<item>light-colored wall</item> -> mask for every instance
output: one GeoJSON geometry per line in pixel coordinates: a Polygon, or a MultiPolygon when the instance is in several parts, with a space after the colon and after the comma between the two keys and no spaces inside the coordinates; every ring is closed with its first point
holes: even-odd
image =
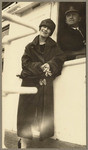
{"type": "Polygon", "coordinates": [[[70,61],[69,60],[68,67],[66,64],[65,67],[63,69],[61,76],[55,79],[54,86],[54,96],[55,120],[55,129],[56,137],[63,141],[67,141],[73,143],[81,144],[82,145],[86,145],[86,80],[85,76],[86,72],[86,67],[85,60],[84,58],[76,60],[70,61]],[[78,64],[75,64],[76,63],[78,64]]]}
{"type": "MultiPolygon", "coordinates": [[[[77,144],[85,145],[86,143],[86,98],[85,77],[85,63],[76,65],[66,66],[63,68],[62,75],[58,77],[57,78],[54,83],[54,99],[55,105],[54,103],[55,111],[55,138],[57,138],[60,140],[69,142],[77,144]]],[[[38,33],[37,34],[30,36],[14,41],[9,45],[5,45],[5,62],[4,71],[2,76],[3,80],[3,88],[7,86],[7,88],[12,87],[16,88],[21,86],[21,79],[17,78],[16,75],[21,73],[21,58],[23,54],[25,46],[26,45],[35,37],[38,33]]],[[[12,130],[16,131],[17,110],[19,95],[15,94],[11,94],[3,98],[3,127],[5,126],[5,129],[12,130]]],[[[49,18],[51,14],[51,17],[55,21],[57,17],[57,13],[55,18],[54,19],[53,13],[51,13],[51,5],[52,4],[48,3],[37,8],[30,12],[25,12],[22,16],[22,18],[24,18],[30,22],[37,25],[36,26],[36,27],[38,31],[38,26],[42,19],[49,18]]],[[[30,32],[30,29],[28,29],[19,25],[12,23],[10,25],[10,30],[9,35],[14,36],[14,34],[17,35],[22,34],[25,32],[30,32]]],[[[52,8],[52,12],[57,9],[57,3],[55,3],[52,8]]],[[[53,38],[53,39],[57,40],[55,34],[57,30],[55,30],[53,38]]],[[[54,12],[56,13],[58,12],[56,11],[54,12]]],[[[68,63],[70,64],[72,61],[68,63]]],[[[82,60],[81,58],[80,63],[82,60]]],[[[73,63],[74,65],[74,60],[73,63]]]]}

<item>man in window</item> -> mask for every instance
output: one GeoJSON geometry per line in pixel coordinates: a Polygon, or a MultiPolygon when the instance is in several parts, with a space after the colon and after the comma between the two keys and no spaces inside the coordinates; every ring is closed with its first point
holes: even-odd
{"type": "Polygon", "coordinates": [[[65,18],[66,26],[61,32],[59,37],[60,39],[59,38],[59,43],[61,48],[65,53],[67,57],[67,60],[78,58],[81,58],[85,56],[86,50],[86,42],[85,38],[86,40],[85,31],[80,27],[80,23],[81,19],[79,11],[77,10],[72,6],[70,6],[70,8],[66,11],[65,12],[65,18]]]}

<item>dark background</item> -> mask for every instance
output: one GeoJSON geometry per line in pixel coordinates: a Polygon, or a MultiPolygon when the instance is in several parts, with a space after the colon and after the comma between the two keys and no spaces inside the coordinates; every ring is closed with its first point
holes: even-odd
{"type": "Polygon", "coordinates": [[[13,3],[15,2],[2,2],[2,10],[9,6],[13,3]]]}
{"type": "Polygon", "coordinates": [[[60,2],[59,13],[59,18],[58,19],[59,23],[57,24],[59,24],[58,33],[58,39],[59,37],[59,33],[66,27],[65,18],[65,11],[69,9],[70,6],[72,6],[79,11],[80,17],[81,15],[81,20],[80,24],[83,29],[85,30],[85,35],[86,33],[86,2],[60,2]]]}

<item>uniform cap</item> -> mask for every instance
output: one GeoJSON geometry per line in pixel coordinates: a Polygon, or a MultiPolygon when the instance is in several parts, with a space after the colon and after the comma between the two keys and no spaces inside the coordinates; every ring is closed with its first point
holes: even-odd
{"type": "Polygon", "coordinates": [[[65,12],[65,15],[67,15],[67,13],[71,12],[75,12],[79,13],[78,10],[76,10],[73,6],[69,6],[71,7],[65,12]]]}

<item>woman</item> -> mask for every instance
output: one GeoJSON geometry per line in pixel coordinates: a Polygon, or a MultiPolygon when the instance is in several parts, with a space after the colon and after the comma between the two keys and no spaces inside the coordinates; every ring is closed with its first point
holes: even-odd
{"type": "Polygon", "coordinates": [[[55,23],[50,19],[46,19],[41,22],[39,27],[40,33],[38,36],[36,36],[34,40],[26,46],[24,54],[22,58],[22,70],[21,74],[22,82],[22,86],[33,87],[37,87],[38,89],[38,93],[36,94],[28,94],[20,95],[18,110],[17,121],[17,132],[18,136],[23,138],[25,140],[33,139],[34,137],[33,130],[33,126],[38,131],[40,140],[44,140],[45,139],[53,136],[54,134],[54,111],[53,92],[53,80],[58,76],[61,74],[62,67],[64,62],[64,57],[63,53],[58,47],[55,41],[52,39],[50,37],[55,29],[55,23]]]}

